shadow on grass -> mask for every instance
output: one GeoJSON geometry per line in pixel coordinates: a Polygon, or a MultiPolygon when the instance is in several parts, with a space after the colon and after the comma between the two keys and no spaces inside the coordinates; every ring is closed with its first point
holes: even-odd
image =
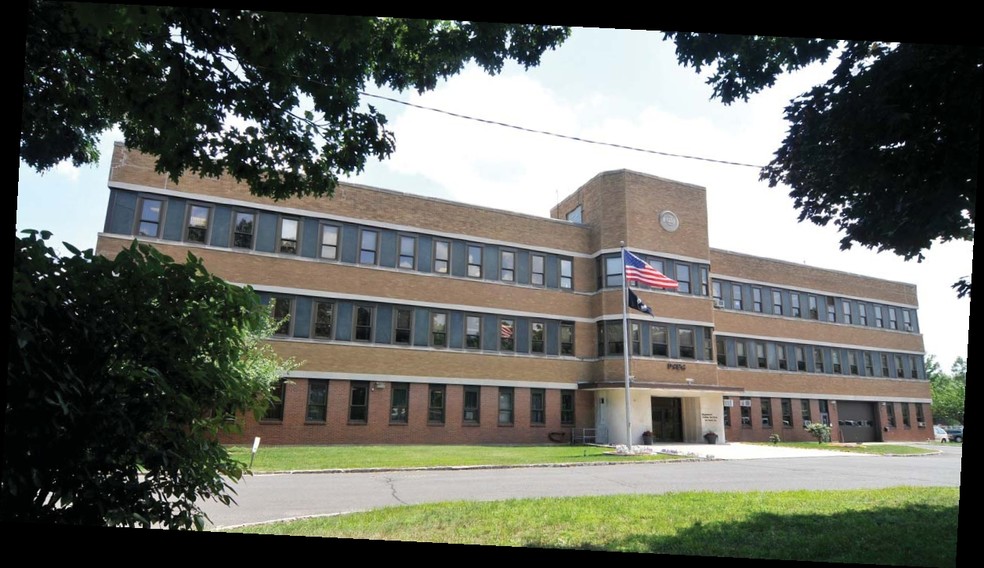
{"type": "MultiPolygon", "coordinates": [[[[956,566],[958,506],[936,507],[921,505],[912,505],[898,508],[878,508],[871,510],[830,514],[793,515],[759,514],[749,519],[732,523],[703,524],[699,521],[671,536],[640,534],[615,535],[606,542],[577,548],[597,550],[656,553],[660,554],[710,556],[865,564],[943,567],[956,566]]],[[[531,542],[525,546],[551,548],[547,544],[531,542]]]]}

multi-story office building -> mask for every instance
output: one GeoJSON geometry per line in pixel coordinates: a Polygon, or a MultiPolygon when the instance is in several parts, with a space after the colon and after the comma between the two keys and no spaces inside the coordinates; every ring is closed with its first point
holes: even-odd
{"type": "Polygon", "coordinates": [[[562,201],[545,218],[349,184],[340,185],[331,199],[300,198],[277,202],[256,197],[233,181],[184,177],[177,185],[154,172],[153,159],[116,145],[110,177],[110,203],[96,252],[111,256],[136,237],[179,259],[189,250],[204,259],[207,269],[228,281],[252,286],[286,321],[271,340],[278,352],[303,363],[278,389],[282,399],[259,423],[248,419],[241,440],[260,436],[268,443],[543,443],[585,436],[606,444],[626,442],[623,350],[631,349],[630,415],[633,444],[648,430],[657,441],[702,442],[706,432],[716,432],[718,442],[764,440],[775,433],[785,440],[810,440],[804,425],[817,420],[831,424],[835,441],[932,439],[931,395],[924,368],[915,286],[710,248],[708,240],[706,194],[701,187],[625,170],[600,173],[562,201]],[[621,244],[679,283],[676,292],[633,286],[654,316],[632,310],[628,346],[622,333],[621,244]]]}

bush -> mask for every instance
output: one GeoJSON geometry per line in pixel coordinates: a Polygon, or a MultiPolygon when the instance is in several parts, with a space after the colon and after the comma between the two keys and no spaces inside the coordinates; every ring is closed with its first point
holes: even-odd
{"type": "Polygon", "coordinates": [[[825,442],[830,442],[831,438],[831,426],[818,422],[814,422],[805,427],[807,431],[818,440],[818,444],[825,442]]]}

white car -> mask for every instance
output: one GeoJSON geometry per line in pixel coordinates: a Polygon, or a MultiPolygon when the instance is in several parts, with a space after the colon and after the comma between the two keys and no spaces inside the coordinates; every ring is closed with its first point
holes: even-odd
{"type": "Polygon", "coordinates": [[[938,442],[945,443],[949,442],[949,436],[943,428],[939,426],[934,426],[934,431],[935,441],[938,442]]]}

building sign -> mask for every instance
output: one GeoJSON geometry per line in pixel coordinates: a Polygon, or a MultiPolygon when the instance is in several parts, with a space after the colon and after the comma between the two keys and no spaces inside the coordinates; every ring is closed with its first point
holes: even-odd
{"type": "Polygon", "coordinates": [[[686,364],[680,363],[667,363],[667,369],[672,370],[685,370],[686,368],[686,364]]]}

